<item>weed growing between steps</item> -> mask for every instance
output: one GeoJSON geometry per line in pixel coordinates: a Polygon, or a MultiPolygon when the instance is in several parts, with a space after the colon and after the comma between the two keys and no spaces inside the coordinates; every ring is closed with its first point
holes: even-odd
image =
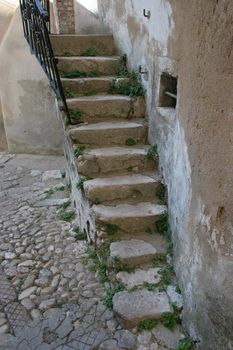
{"type": "Polygon", "coordinates": [[[116,284],[112,286],[107,289],[106,290],[106,295],[102,299],[103,304],[109,308],[110,310],[113,309],[113,301],[112,301],[115,294],[119,292],[124,290],[125,289],[123,284],[119,283],[116,284]]]}
{"type": "Polygon", "coordinates": [[[79,180],[76,186],[77,188],[78,189],[83,191],[84,189],[84,183],[87,181],[93,179],[87,176],[80,176],[79,180]]]}
{"type": "Polygon", "coordinates": [[[133,146],[137,144],[137,142],[132,138],[128,138],[127,140],[126,138],[125,145],[129,146],[133,146]]]}
{"type": "Polygon", "coordinates": [[[76,70],[71,70],[69,71],[61,71],[61,73],[60,73],[62,78],[66,78],[71,79],[77,78],[94,77],[99,77],[101,74],[102,73],[96,70],[93,70],[88,72],[76,70]]]}
{"type": "Polygon", "coordinates": [[[147,159],[150,160],[156,160],[154,159],[158,156],[157,147],[156,145],[151,145],[148,150],[147,153],[147,159]]]}
{"type": "Polygon", "coordinates": [[[63,186],[59,187],[51,188],[45,191],[46,197],[45,195],[45,199],[46,199],[50,198],[53,194],[59,191],[63,191],[65,190],[65,186],[63,186]]]}
{"type": "Polygon", "coordinates": [[[117,233],[119,231],[119,227],[117,225],[111,224],[106,224],[103,229],[105,233],[106,232],[108,235],[113,235],[117,233]]]}
{"type": "Polygon", "coordinates": [[[162,205],[166,205],[167,203],[167,197],[166,193],[167,193],[165,186],[161,184],[156,190],[155,194],[159,201],[159,204],[162,205]]]}
{"type": "Polygon", "coordinates": [[[75,157],[79,158],[78,157],[83,155],[85,150],[85,146],[83,145],[77,145],[74,151],[75,157]]]}
{"type": "Polygon", "coordinates": [[[66,88],[65,91],[65,96],[68,98],[74,98],[76,94],[75,91],[69,88],[66,88]]]}
{"type": "Polygon", "coordinates": [[[78,109],[70,109],[69,111],[70,117],[72,122],[80,122],[81,116],[82,118],[82,114],[80,110],[78,109]]]}
{"type": "Polygon", "coordinates": [[[62,56],[65,57],[72,57],[72,54],[70,52],[66,51],[67,52],[64,52],[62,56]]]}
{"type": "Polygon", "coordinates": [[[92,96],[96,94],[95,90],[93,89],[90,89],[86,90],[83,94],[83,96],[92,96]]]}
{"type": "Polygon", "coordinates": [[[159,321],[157,320],[146,320],[139,322],[139,323],[137,327],[138,330],[141,331],[149,331],[156,327],[158,325],[159,321]]]}
{"type": "MultiPolygon", "coordinates": [[[[137,97],[141,96],[144,97],[145,95],[145,90],[142,85],[141,78],[137,72],[133,71],[134,72],[128,72],[127,70],[127,75],[123,77],[127,78],[127,79],[116,81],[112,84],[109,90],[109,93],[114,94],[126,95],[132,97],[137,97]]],[[[122,71],[121,74],[123,73],[122,71]]]]}
{"type": "Polygon", "coordinates": [[[96,50],[92,48],[89,48],[85,50],[80,54],[80,56],[87,57],[93,57],[97,56],[97,54],[96,50]]]}
{"type": "Polygon", "coordinates": [[[177,350],[191,350],[194,344],[192,340],[190,339],[187,338],[180,340],[178,345],[177,350]]]}
{"type": "Polygon", "coordinates": [[[82,231],[81,230],[79,227],[74,227],[76,228],[73,228],[74,233],[75,231],[75,235],[74,237],[76,241],[80,241],[88,239],[87,238],[86,234],[82,231]]]}

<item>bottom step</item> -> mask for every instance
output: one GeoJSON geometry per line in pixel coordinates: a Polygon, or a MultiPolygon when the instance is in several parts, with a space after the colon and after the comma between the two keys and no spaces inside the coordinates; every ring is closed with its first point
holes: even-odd
{"type": "Polygon", "coordinates": [[[116,294],[113,298],[113,311],[119,319],[123,326],[130,328],[137,326],[139,322],[146,320],[156,320],[161,318],[162,314],[173,311],[169,303],[169,300],[165,292],[157,293],[143,289],[138,291],[130,292],[124,291],[116,294]]]}

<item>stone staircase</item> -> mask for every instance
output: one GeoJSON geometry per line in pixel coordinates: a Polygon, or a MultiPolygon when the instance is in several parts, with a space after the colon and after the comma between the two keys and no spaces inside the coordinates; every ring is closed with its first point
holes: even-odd
{"type": "Polygon", "coordinates": [[[160,280],[159,268],[154,267],[153,260],[166,253],[166,239],[157,232],[155,223],[168,212],[166,206],[162,205],[156,195],[157,190],[161,187],[161,177],[158,172],[158,160],[148,158],[148,151],[151,147],[147,143],[148,124],[147,126],[145,103],[142,97],[134,98],[127,96],[109,94],[110,86],[118,79],[116,75],[123,63],[121,58],[117,54],[112,35],[52,35],[52,43],[55,53],[58,57],[58,66],[62,76],[62,83],[68,97],[67,102],[70,110],[75,112],[78,117],[72,119],[74,125],[68,125],[66,129],[73,148],[81,147],[82,151],[76,159],[77,176],[86,176],[83,186],[83,196],[89,203],[92,215],[94,214],[97,237],[103,240],[109,238],[114,239],[110,246],[110,260],[113,265],[117,258],[122,264],[135,268],[133,274],[123,271],[116,274],[116,279],[125,285],[126,290],[116,293],[113,299],[113,309],[116,314],[126,326],[132,327],[141,321],[151,319],[159,319],[163,313],[172,312],[168,296],[165,291],[148,291],[144,283],[157,284],[160,280]],[[83,55],[91,50],[96,52],[98,56],[90,57],[83,55]],[[127,139],[134,139],[134,145],[127,146],[127,139]],[[126,289],[137,287],[137,289],[131,292],[126,289]]]}

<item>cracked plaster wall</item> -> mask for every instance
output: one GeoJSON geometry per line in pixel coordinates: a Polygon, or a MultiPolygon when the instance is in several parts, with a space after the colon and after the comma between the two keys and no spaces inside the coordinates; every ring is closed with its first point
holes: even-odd
{"type": "Polygon", "coordinates": [[[202,350],[233,350],[233,311],[232,307],[233,297],[233,226],[233,154],[232,150],[233,132],[233,87],[232,83],[233,63],[233,44],[232,39],[233,17],[233,3],[229,0],[198,0],[194,1],[172,0],[127,0],[123,1],[99,0],[99,9],[102,20],[112,30],[120,52],[127,53],[130,67],[136,69],[141,65],[148,70],[148,76],[144,75],[143,82],[147,90],[147,106],[149,121],[149,139],[152,144],[157,143],[160,157],[160,166],[168,189],[170,219],[173,232],[175,267],[185,299],[184,316],[185,325],[193,338],[200,342],[198,346],[202,350]],[[178,77],[178,97],[176,110],[158,108],[160,77],[161,72],[166,72],[178,77]],[[151,11],[150,21],[143,16],[143,8],[151,11]]]}

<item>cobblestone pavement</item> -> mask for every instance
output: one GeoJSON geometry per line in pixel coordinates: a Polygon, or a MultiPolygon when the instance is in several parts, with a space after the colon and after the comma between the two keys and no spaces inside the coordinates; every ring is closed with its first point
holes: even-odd
{"type": "Polygon", "coordinates": [[[48,350],[52,349],[67,350],[88,350],[92,349],[109,350],[131,349],[146,350],[161,350],[173,347],[158,346],[152,332],[144,332],[138,335],[122,329],[113,315],[101,302],[104,291],[103,286],[96,280],[94,272],[89,271],[83,262],[86,255],[86,241],[76,241],[72,227],[72,223],[63,221],[58,218],[58,211],[62,211],[61,206],[66,207],[69,203],[69,193],[62,177],[64,162],[63,157],[54,157],[19,155],[0,155],[0,282],[0,349],[9,350],[48,350]]]}

